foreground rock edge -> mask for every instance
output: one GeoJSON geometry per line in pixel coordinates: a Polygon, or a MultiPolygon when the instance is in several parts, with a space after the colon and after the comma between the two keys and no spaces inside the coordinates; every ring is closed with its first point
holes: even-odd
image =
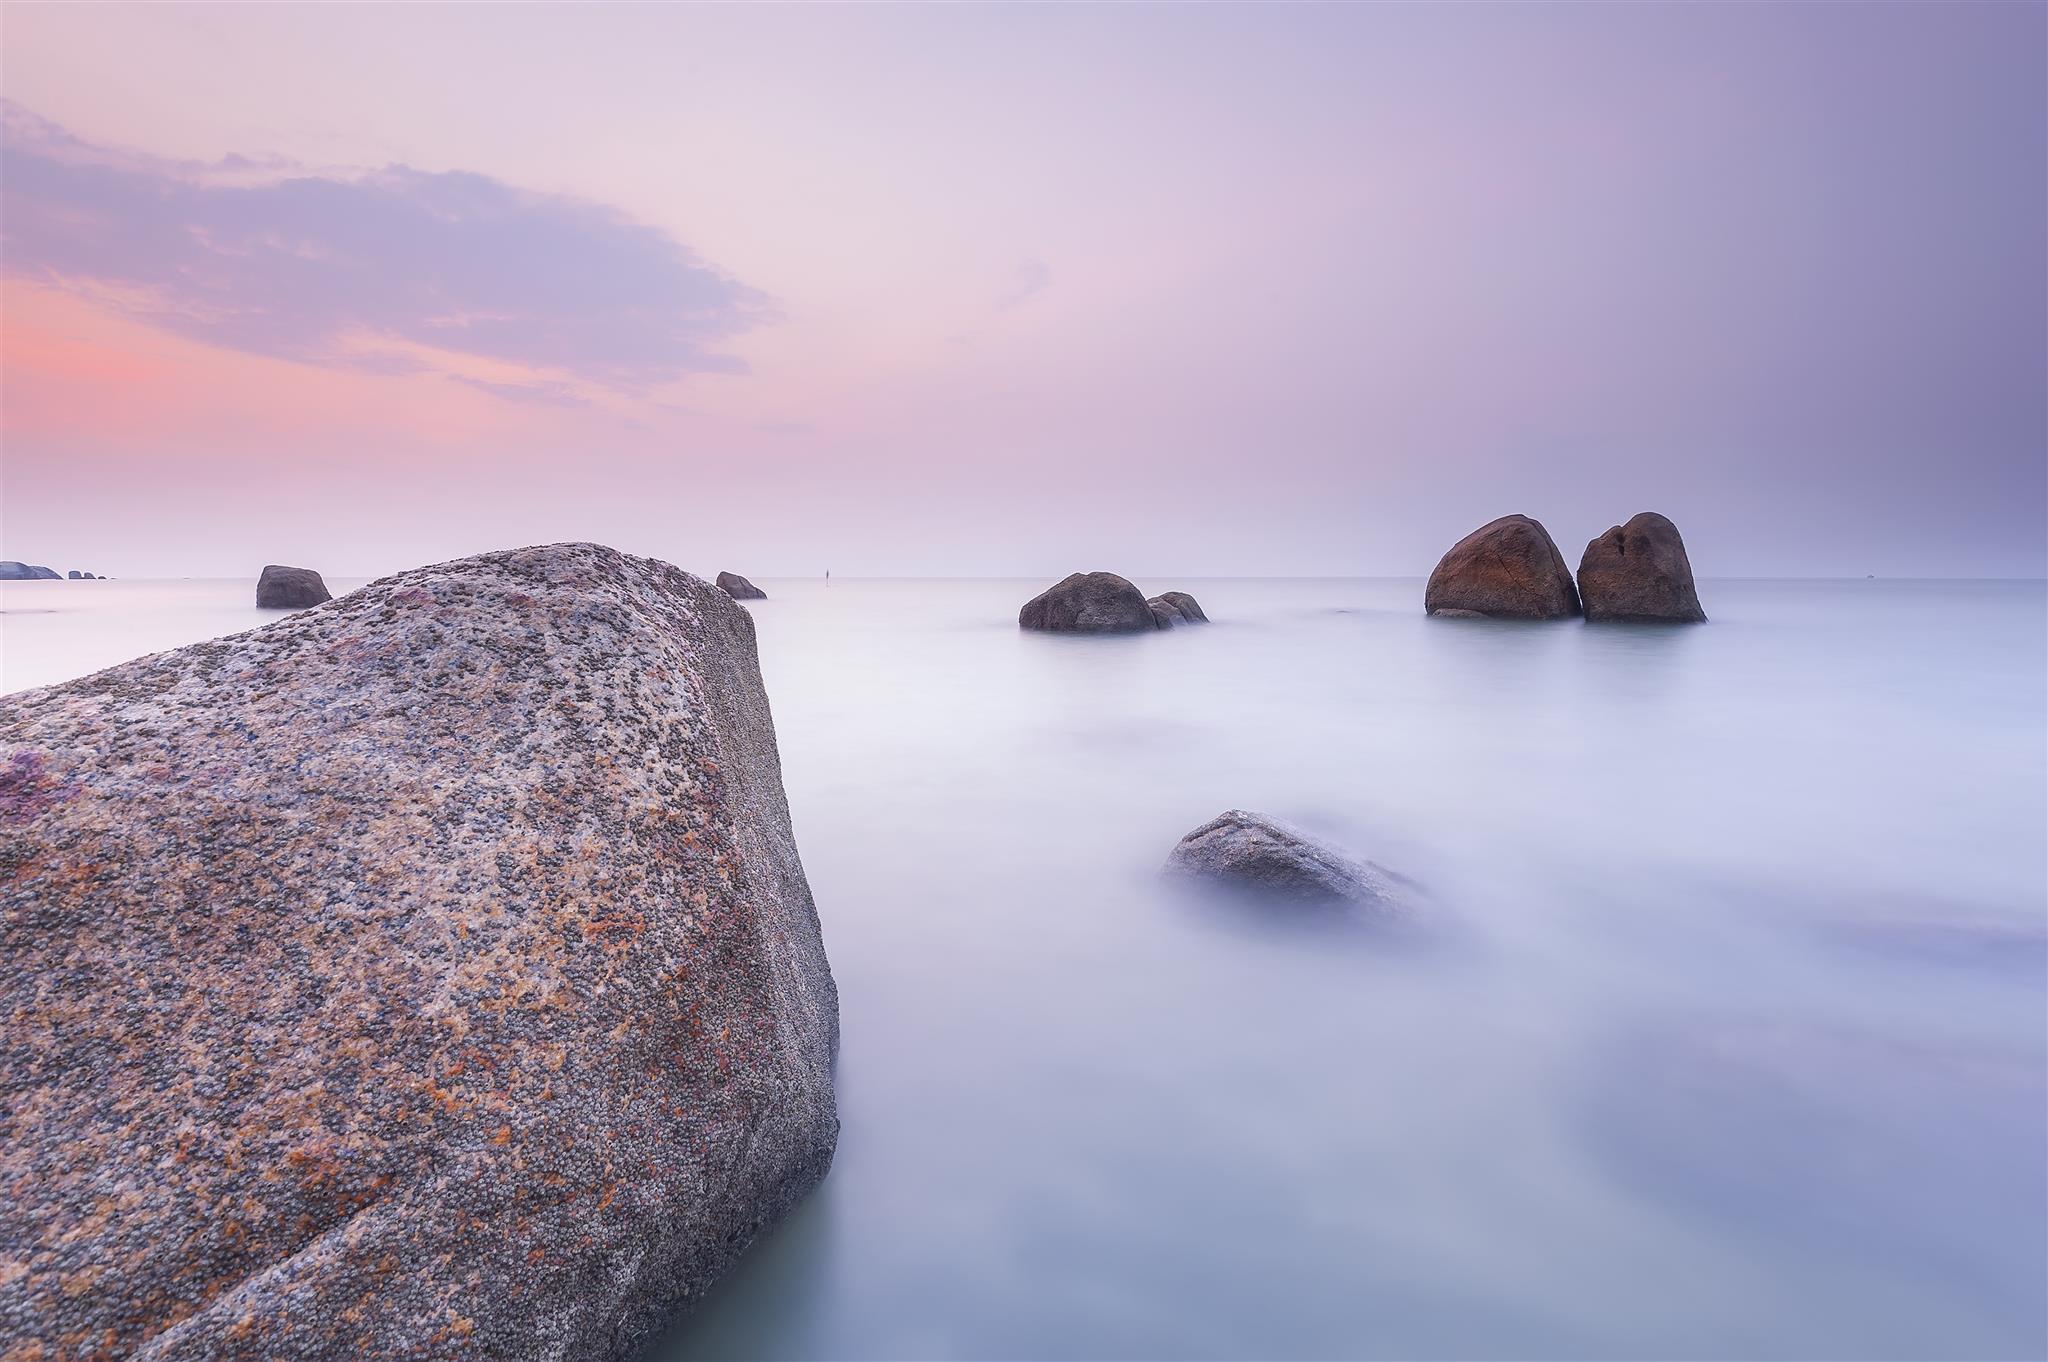
{"type": "Polygon", "coordinates": [[[0,1289],[0,1354],[132,1353],[151,1358],[478,1354],[514,1358],[625,1357],[825,1175],[836,1134],[830,1079],[837,1002],[790,829],[750,620],[719,591],[671,567],[591,545],[558,545],[462,560],[391,577],[326,606],[255,631],[130,663],[0,705],[0,816],[8,830],[0,908],[10,968],[0,980],[0,1063],[11,1098],[0,1170],[20,1196],[7,1214],[27,1259],[0,1289]]]}

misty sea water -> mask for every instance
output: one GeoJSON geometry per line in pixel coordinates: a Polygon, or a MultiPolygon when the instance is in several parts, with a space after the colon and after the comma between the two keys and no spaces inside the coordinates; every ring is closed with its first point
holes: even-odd
{"type": "MultiPolygon", "coordinates": [[[[1708,623],[1691,629],[1426,619],[1420,580],[1140,580],[1194,592],[1215,624],[1120,639],[1021,634],[1015,612],[1045,580],[758,580],[771,598],[752,605],[794,824],[841,994],[840,1143],[832,1175],[650,1358],[1179,1357],[2015,1358],[2048,1355],[2048,595],[2042,582],[1706,580],[1708,623]],[[1234,909],[1180,899],[1155,873],[1180,835],[1230,806],[1282,816],[1426,884],[1442,918],[1433,940],[1397,951],[1342,917],[1234,909]]],[[[8,583],[0,588],[0,687],[11,692],[265,622],[246,581],[8,583]]]]}

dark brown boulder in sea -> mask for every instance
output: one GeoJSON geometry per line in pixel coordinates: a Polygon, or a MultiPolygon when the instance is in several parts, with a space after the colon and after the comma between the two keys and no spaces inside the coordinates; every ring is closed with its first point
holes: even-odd
{"type": "Polygon", "coordinates": [[[1587,545],[1576,578],[1586,617],[1590,621],[1703,622],[1707,618],[1699,602],[1686,548],[1677,528],[1668,518],[1650,511],[1634,515],[1625,525],[1612,527],[1587,545]]]}
{"type": "Polygon", "coordinates": [[[1444,555],[1428,579],[1425,596],[1426,613],[1433,615],[1536,619],[1567,618],[1581,613],[1570,570],[1543,525],[1532,518],[1517,514],[1498,518],[1463,538],[1444,555]]]}
{"type": "Polygon", "coordinates": [[[1181,623],[1208,623],[1208,618],[1194,597],[1182,591],[1169,591],[1150,599],[1148,604],[1162,627],[1169,627],[1181,623]]]}
{"type": "Polygon", "coordinates": [[[728,572],[720,572],[716,579],[716,585],[734,599],[741,600],[767,599],[767,593],[756,586],[743,576],[728,572]]]}
{"type": "Polygon", "coordinates": [[[1410,921],[1419,911],[1411,882],[1285,823],[1262,814],[1234,808],[1187,834],[1175,847],[1163,868],[1169,876],[1202,881],[1221,889],[1285,901],[1362,907],[1387,922],[1410,921]]]}
{"type": "Polygon", "coordinates": [[[1130,581],[1111,572],[1073,573],[1024,605],[1019,612],[1020,628],[1054,632],[1115,633],[1151,630],[1161,627],[1148,601],[1130,581]]]}
{"type": "Polygon", "coordinates": [[[268,564],[262,571],[257,588],[256,603],[259,608],[302,609],[321,604],[333,599],[319,573],[310,569],[268,564]]]}
{"type": "Polygon", "coordinates": [[[0,1357],[190,1359],[382,1358],[611,1359],[628,1357],[826,1174],[835,1144],[836,997],[788,816],[751,619],[721,591],[666,564],[574,543],[491,554],[391,576],[319,610],[0,701],[0,1189],[0,1357]]]}

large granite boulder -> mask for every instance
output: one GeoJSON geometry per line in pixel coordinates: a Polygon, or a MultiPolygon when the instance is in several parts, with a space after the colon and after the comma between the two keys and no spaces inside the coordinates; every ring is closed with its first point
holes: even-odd
{"type": "Polygon", "coordinates": [[[1547,531],[1537,520],[1518,514],[1498,518],[1463,538],[1444,555],[1428,579],[1424,604],[1429,615],[1538,619],[1555,619],[1579,615],[1580,604],[1570,571],[1547,531]]]}
{"type": "Polygon", "coordinates": [[[45,566],[31,565],[12,560],[0,561],[0,580],[61,580],[60,574],[45,566]]]}
{"type": "Polygon", "coordinates": [[[1163,870],[1171,877],[1197,881],[1212,887],[1264,899],[1326,905],[1350,905],[1364,908],[1374,917],[1390,923],[1414,921],[1419,907],[1413,883],[1283,822],[1255,812],[1232,809],[1190,832],[1174,847],[1163,870]]]}
{"type": "Polygon", "coordinates": [[[716,579],[716,585],[734,599],[741,600],[766,599],[768,594],[743,576],[728,572],[720,572],[716,579]]]}
{"type": "Polygon", "coordinates": [[[1025,604],[1019,612],[1020,628],[1054,632],[1115,633],[1149,630],[1161,627],[1145,597],[1130,581],[1110,572],[1073,573],[1025,604]]]}
{"type": "Polygon", "coordinates": [[[1160,627],[1172,627],[1184,623],[1208,623],[1208,619],[1196,599],[1186,592],[1170,591],[1149,599],[1147,603],[1160,627]]]}
{"type": "Polygon", "coordinates": [[[724,593],[663,563],[577,543],[496,553],[388,577],[323,609],[0,701],[0,1189],[0,1357],[624,1359],[824,1176],[835,1146],[836,995],[789,821],[751,621],[724,593]]]}
{"type": "Polygon", "coordinates": [[[1706,617],[1699,601],[1687,553],[1677,527],[1669,519],[1652,511],[1637,514],[1623,525],[1613,527],[1587,545],[1576,578],[1586,618],[1593,621],[1704,622],[1706,617]]]}
{"type": "Polygon", "coordinates": [[[257,588],[256,604],[259,608],[304,609],[333,599],[319,573],[310,569],[268,564],[262,571],[257,588]]]}

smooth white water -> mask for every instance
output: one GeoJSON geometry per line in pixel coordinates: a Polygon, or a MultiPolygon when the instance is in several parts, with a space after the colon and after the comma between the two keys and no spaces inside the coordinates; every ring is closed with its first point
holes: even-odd
{"type": "MultiPolygon", "coordinates": [[[[770,581],[754,612],[797,831],[842,997],[841,1149],[826,1184],[653,1357],[2042,1357],[2048,1335],[2048,591],[2040,582],[1705,582],[1710,625],[1687,629],[1427,620],[1419,581],[1141,581],[1195,592],[1215,625],[1112,640],[1020,634],[1014,612],[1043,581],[770,581]],[[1153,876],[1178,836],[1231,805],[1285,816],[1429,885],[1445,917],[1432,946],[1394,952],[1340,920],[1191,904],[1153,876]]],[[[0,588],[0,685],[17,690],[262,621],[242,583],[12,583],[0,588]]]]}

